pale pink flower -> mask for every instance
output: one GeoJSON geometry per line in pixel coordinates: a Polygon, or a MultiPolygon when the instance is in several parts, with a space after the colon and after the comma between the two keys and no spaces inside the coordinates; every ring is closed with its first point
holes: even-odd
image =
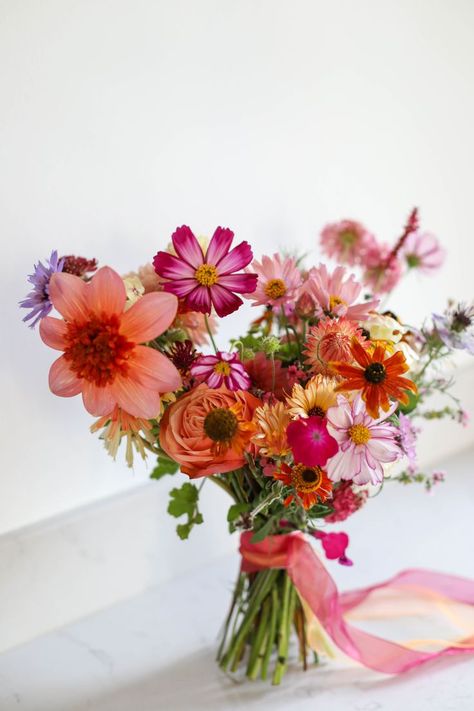
{"type": "Polygon", "coordinates": [[[361,263],[368,248],[372,245],[375,240],[373,236],[361,223],[351,220],[343,220],[339,222],[326,225],[322,230],[320,242],[324,253],[339,262],[353,266],[361,263]]]}
{"type": "Polygon", "coordinates": [[[415,268],[425,273],[430,273],[437,270],[442,264],[445,258],[445,251],[435,236],[429,233],[417,232],[411,232],[408,236],[402,247],[401,252],[405,259],[409,268],[415,268]]]}
{"type": "Polygon", "coordinates": [[[327,422],[328,430],[337,442],[340,450],[326,463],[326,470],[331,481],[351,480],[358,485],[369,483],[376,484],[383,482],[384,473],[382,464],[395,461],[402,455],[397,440],[398,430],[391,424],[384,420],[394,412],[398,405],[394,403],[388,412],[378,418],[374,419],[367,413],[365,404],[359,393],[351,402],[339,394],[337,405],[329,409],[327,413],[327,422]]]}
{"type": "Polygon", "coordinates": [[[163,290],[164,281],[159,277],[151,263],[148,263],[138,268],[138,276],[143,285],[145,294],[152,292],[159,291],[163,290]]]}
{"type": "Polygon", "coordinates": [[[274,254],[273,257],[263,256],[261,262],[254,260],[250,267],[258,276],[258,280],[256,290],[251,294],[245,296],[253,301],[253,306],[262,305],[270,305],[273,307],[277,307],[292,303],[295,299],[297,291],[301,284],[302,278],[299,270],[294,259],[290,257],[283,258],[278,254],[274,254]]]}
{"type": "Polygon", "coordinates": [[[374,294],[381,294],[391,291],[399,282],[403,272],[402,265],[398,258],[392,254],[392,248],[386,244],[380,244],[374,243],[366,253],[363,264],[365,268],[363,279],[364,284],[372,290],[374,294]]]}
{"type": "Polygon", "coordinates": [[[320,264],[318,268],[314,268],[309,271],[307,280],[303,286],[302,292],[306,291],[316,301],[316,311],[320,316],[343,317],[348,320],[361,321],[367,319],[370,312],[378,306],[380,300],[376,299],[358,304],[353,303],[359,298],[363,286],[355,280],[353,273],[348,276],[345,268],[340,266],[335,269],[333,273],[329,273],[325,265],[320,264]]]}

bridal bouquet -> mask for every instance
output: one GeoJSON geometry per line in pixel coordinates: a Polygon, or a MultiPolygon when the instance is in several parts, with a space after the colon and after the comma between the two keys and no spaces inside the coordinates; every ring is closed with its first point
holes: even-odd
{"type": "MultiPolygon", "coordinates": [[[[447,417],[466,425],[467,416],[450,390],[452,383],[436,365],[457,348],[474,353],[474,306],[450,303],[444,314],[430,316],[420,329],[409,324],[409,315],[385,310],[384,299],[406,273],[416,270],[431,275],[441,264],[445,255],[435,236],[421,230],[415,209],[395,245],[380,243],[363,225],[350,219],[326,226],[321,233],[321,250],[339,266],[305,266],[300,258],[279,253],[256,260],[247,241],[232,247],[234,233],[218,226],[210,240],[196,237],[187,225],[176,229],[166,250],[157,252],[152,262],[125,276],[90,259],[53,253],[45,265],[39,262],[29,280],[34,287],[20,306],[30,309],[24,320],[38,326],[42,342],[60,353],[48,373],[51,392],[64,398],[81,394],[85,408],[96,420],[92,425],[114,458],[123,442],[127,464],[132,467],[134,453],[154,459],[153,479],[181,471],[185,480],[171,490],[168,512],[179,520],[176,533],[185,540],[194,526],[203,524],[198,497],[206,480],[223,489],[229,496],[227,519],[230,532],[240,532],[242,562],[217,658],[223,670],[245,669],[249,678],[269,678],[277,685],[285,672],[293,639],[304,668],[328,648],[328,638],[349,655],[372,668],[397,673],[438,655],[474,649],[465,644],[425,653],[362,632],[345,621],[345,613],[363,601],[374,589],[340,594],[321,560],[321,554],[349,567],[348,535],[337,527],[381,490],[387,477],[403,484],[420,482],[429,489],[443,479],[443,473],[419,471],[415,444],[422,421],[447,417]],[[222,351],[215,343],[218,320],[236,311],[243,303],[241,296],[258,309],[247,331],[222,351]],[[427,401],[434,392],[446,396],[446,404],[434,410],[427,401]]],[[[384,586],[418,586],[443,594],[461,580],[422,571],[407,571],[384,586]]],[[[456,599],[473,604],[474,592],[467,583],[456,599]]]]}

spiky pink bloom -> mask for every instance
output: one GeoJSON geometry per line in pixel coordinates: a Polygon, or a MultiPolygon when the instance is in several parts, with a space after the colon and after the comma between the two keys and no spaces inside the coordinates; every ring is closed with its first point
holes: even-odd
{"type": "Polygon", "coordinates": [[[251,385],[251,380],[239,358],[237,353],[230,353],[218,351],[216,355],[203,355],[198,357],[191,366],[190,371],[191,375],[199,381],[204,382],[211,388],[215,389],[224,385],[230,390],[248,390],[251,385]]]}
{"type": "Polygon", "coordinates": [[[327,413],[328,430],[338,443],[339,451],[328,461],[326,466],[328,475],[332,481],[351,480],[356,484],[360,485],[368,483],[377,484],[382,482],[384,474],[382,464],[395,461],[402,455],[397,439],[398,431],[392,424],[383,421],[392,414],[399,404],[395,402],[388,412],[375,420],[367,413],[365,404],[359,393],[351,402],[339,394],[337,405],[329,409],[327,413]]]}
{"type": "Polygon", "coordinates": [[[302,277],[294,259],[290,257],[283,258],[278,254],[274,254],[273,257],[263,256],[261,262],[255,260],[250,267],[258,274],[258,281],[257,286],[253,294],[246,296],[254,302],[251,306],[266,305],[270,305],[275,308],[289,304],[295,300],[296,293],[302,282],[302,277]]]}
{"type": "Polygon", "coordinates": [[[353,303],[359,298],[363,286],[355,280],[353,273],[348,276],[345,268],[340,266],[335,269],[333,273],[329,273],[325,265],[320,264],[318,268],[314,268],[309,271],[308,278],[303,287],[302,291],[306,291],[314,300],[316,304],[316,311],[319,316],[342,317],[349,320],[360,321],[367,319],[370,311],[375,309],[379,303],[378,299],[364,302],[360,304],[353,303]]]}
{"type": "Polygon", "coordinates": [[[173,321],[177,308],[177,299],[173,294],[151,293],[143,296],[125,311],[126,293],[123,281],[117,273],[108,267],[102,267],[88,284],[79,277],[63,273],[53,274],[49,288],[50,301],[64,319],[47,317],[41,321],[40,334],[45,344],[64,353],[51,366],[49,377],[50,390],[56,395],[70,397],[82,393],[85,409],[94,416],[108,415],[117,405],[135,417],[149,419],[157,416],[160,411],[160,394],[175,390],[181,386],[181,378],[176,368],[169,359],[155,349],[142,345],[163,333],[173,321]]]}
{"type": "Polygon", "coordinates": [[[331,435],[328,431],[325,420],[317,416],[312,416],[305,418],[299,418],[291,422],[287,428],[287,439],[293,453],[294,461],[310,467],[315,466],[325,466],[326,462],[337,453],[338,449],[337,441],[331,435]]]}
{"type": "Polygon", "coordinates": [[[334,510],[332,513],[325,517],[325,522],[334,523],[346,520],[350,516],[358,510],[365,502],[368,496],[368,492],[363,490],[355,492],[351,481],[342,481],[338,486],[333,489],[333,495],[330,504],[334,510]]]}
{"type": "Polygon", "coordinates": [[[375,240],[374,236],[359,222],[351,220],[343,220],[339,222],[326,225],[321,232],[320,242],[324,253],[331,258],[333,258],[339,262],[353,266],[362,263],[365,253],[375,240]]]}
{"type": "Polygon", "coordinates": [[[171,238],[177,256],[161,251],[155,255],[153,262],[156,273],[166,281],[163,286],[164,290],[172,293],[184,301],[186,308],[209,315],[213,305],[219,317],[225,316],[237,310],[243,302],[235,293],[247,294],[255,291],[258,275],[251,273],[236,273],[251,262],[253,255],[249,245],[245,240],[231,250],[229,250],[235,234],[229,229],[220,227],[216,229],[205,254],[194,234],[187,225],[177,228],[171,238]]]}
{"type": "Polygon", "coordinates": [[[365,256],[363,265],[365,268],[362,279],[364,284],[371,289],[374,294],[381,294],[391,291],[399,282],[403,272],[402,265],[398,257],[393,255],[393,251],[389,245],[375,243],[367,252],[365,256]]]}
{"type": "Polygon", "coordinates": [[[438,269],[444,261],[446,253],[435,236],[429,233],[417,232],[411,232],[408,236],[402,247],[401,252],[405,259],[409,268],[414,268],[418,269],[422,272],[429,274],[438,269]]]}
{"type": "Polygon", "coordinates": [[[363,335],[361,330],[356,322],[342,318],[338,319],[326,318],[320,321],[317,326],[311,327],[306,342],[304,353],[306,357],[305,363],[309,365],[312,372],[332,377],[338,377],[331,363],[336,362],[353,363],[352,347],[355,340],[366,350],[370,344],[363,335]]]}

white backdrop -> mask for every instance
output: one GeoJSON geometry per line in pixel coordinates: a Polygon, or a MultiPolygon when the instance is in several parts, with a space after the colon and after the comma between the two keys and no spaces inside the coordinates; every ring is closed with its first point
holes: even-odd
{"type": "MultiPolygon", "coordinates": [[[[188,223],[200,234],[211,233],[217,224],[233,227],[238,238],[250,240],[257,254],[295,244],[317,257],[316,236],[323,223],[348,216],[360,219],[380,236],[395,239],[413,203],[420,206],[423,221],[450,250],[445,270],[435,279],[411,277],[392,300],[393,309],[415,321],[444,305],[447,296],[472,297],[472,187],[474,104],[474,4],[468,0],[360,0],[354,1],[286,0],[89,0],[0,0],[0,213],[2,308],[1,388],[4,394],[1,432],[0,531],[6,531],[136,485],[148,477],[143,465],[130,472],[121,462],[114,465],[87,430],[90,421],[78,399],[63,400],[48,394],[47,370],[55,356],[21,321],[17,303],[27,292],[25,277],[34,263],[55,248],[61,253],[84,254],[126,272],[150,259],[178,224],[188,223]]],[[[226,321],[219,343],[240,329],[248,313],[243,309],[226,321]]]]}

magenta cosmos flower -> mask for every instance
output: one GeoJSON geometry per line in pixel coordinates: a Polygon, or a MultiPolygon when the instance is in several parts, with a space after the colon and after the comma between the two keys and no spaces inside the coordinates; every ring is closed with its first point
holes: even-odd
{"type": "Polygon", "coordinates": [[[440,245],[436,237],[429,233],[411,232],[404,243],[401,251],[406,261],[409,268],[415,268],[425,273],[430,273],[437,270],[442,264],[445,258],[445,251],[440,245]]]}
{"type": "Polygon", "coordinates": [[[247,297],[255,302],[251,306],[266,305],[271,305],[273,308],[294,302],[297,290],[301,286],[302,277],[294,259],[290,257],[283,258],[278,254],[274,254],[273,257],[263,256],[261,263],[256,260],[250,265],[258,275],[258,283],[256,289],[252,295],[247,297]]]}
{"type": "Polygon", "coordinates": [[[391,424],[383,421],[394,412],[399,403],[394,403],[388,412],[381,417],[374,419],[367,413],[365,404],[359,393],[351,403],[343,396],[339,395],[337,405],[329,409],[327,413],[328,429],[337,441],[339,450],[327,463],[326,467],[329,478],[333,481],[350,480],[359,485],[370,483],[375,484],[382,482],[384,476],[383,463],[393,462],[401,457],[401,451],[397,441],[398,430],[391,424]]]}
{"type": "Polygon", "coordinates": [[[47,345],[64,353],[50,366],[49,381],[51,391],[58,396],[71,397],[81,393],[86,410],[95,417],[109,415],[117,405],[135,417],[147,419],[156,417],[160,411],[160,394],[175,390],[181,386],[181,376],[171,361],[155,349],[142,345],[160,335],[170,326],[176,314],[178,302],[173,294],[151,293],[140,298],[125,311],[126,293],[123,281],[117,273],[108,267],[102,267],[88,284],[79,277],[64,273],[53,274],[49,286],[49,297],[53,305],[63,318],[44,317],[40,325],[40,336],[47,345]]]}
{"type": "Polygon", "coordinates": [[[184,300],[185,305],[188,309],[210,315],[213,305],[218,316],[223,317],[237,310],[243,302],[236,294],[254,292],[257,282],[257,274],[237,273],[251,262],[253,255],[249,245],[245,240],[231,250],[229,250],[235,234],[229,229],[220,227],[216,229],[205,254],[194,234],[187,225],[178,228],[171,237],[177,256],[161,251],[155,255],[153,262],[156,273],[166,281],[163,286],[165,291],[173,293],[180,299],[184,300]]]}
{"type": "Polygon", "coordinates": [[[315,466],[324,466],[329,458],[334,456],[338,450],[338,445],[336,440],[328,431],[325,419],[317,416],[311,416],[306,418],[299,418],[291,422],[287,428],[287,440],[292,450],[295,462],[303,464],[310,467],[315,466]]]}
{"type": "Polygon", "coordinates": [[[201,382],[205,382],[209,387],[215,389],[224,385],[230,390],[248,390],[251,384],[251,380],[239,358],[237,353],[230,353],[218,351],[216,355],[208,355],[198,357],[191,367],[190,371],[192,376],[201,382]]]}
{"type": "Polygon", "coordinates": [[[360,295],[363,286],[355,280],[353,273],[348,276],[345,268],[340,266],[335,269],[333,273],[329,273],[325,265],[320,264],[318,268],[311,269],[302,290],[310,294],[315,301],[320,316],[339,317],[344,317],[349,320],[361,321],[368,318],[369,312],[377,307],[379,303],[378,299],[364,302],[360,304],[354,304],[360,295]]]}

